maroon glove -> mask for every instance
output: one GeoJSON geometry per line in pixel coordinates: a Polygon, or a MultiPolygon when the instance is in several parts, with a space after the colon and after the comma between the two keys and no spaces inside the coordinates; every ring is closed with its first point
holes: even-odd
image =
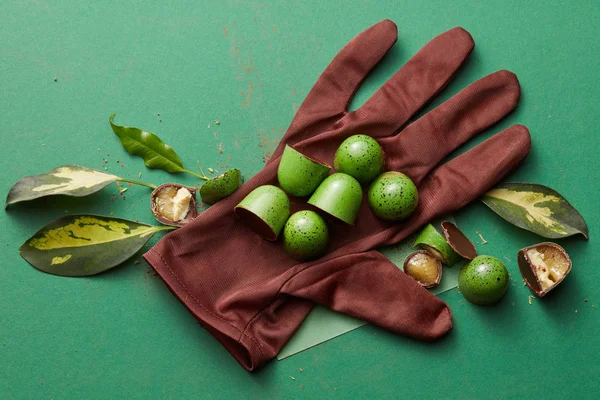
{"type": "MultiPolygon", "coordinates": [[[[422,340],[435,340],[453,328],[448,306],[407,276],[373,248],[397,243],[431,220],[459,209],[492,187],[524,159],[530,148],[529,131],[523,126],[513,126],[449,162],[437,166],[445,157],[470,138],[497,122],[513,110],[520,95],[519,83],[513,73],[501,71],[477,81],[443,104],[397,133],[415,113],[446,85],[473,49],[474,44],[470,35],[461,28],[455,28],[433,39],[402,68],[357,111],[347,112],[346,108],[357,88],[397,39],[397,29],[392,21],[382,21],[354,38],[334,59],[321,76],[305,100],[267,166],[232,195],[213,206],[188,225],[168,235],[144,255],[173,292],[210,333],[214,335],[247,370],[254,370],[275,356],[299,326],[315,302],[395,332],[422,340]],[[388,169],[401,171],[410,176],[419,188],[420,201],[417,209],[407,222],[391,223],[377,219],[364,203],[353,228],[332,219],[329,225],[331,242],[328,254],[317,261],[299,264],[284,253],[281,243],[266,241],[251,231],[235,216],[233,209],[252,189],[265,184],[277,184],[276,172],[285,143],[306,154],[331,164],[335,150],[346,137],[362,132],[378,139],[384,151],[388,169]]],[[[302,201],[292,198],[292,212],[306,206],[302,201]]]]}

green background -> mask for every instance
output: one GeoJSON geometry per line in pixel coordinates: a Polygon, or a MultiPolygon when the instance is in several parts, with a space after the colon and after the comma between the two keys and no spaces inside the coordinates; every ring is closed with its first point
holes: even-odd
{"type": "MultiPolygon", "coordinates": [[[[4,194],[19,177],[44,172],[62,164],[76,163],[128,177],[158,184],[169,180],[192,185],[199,183],[192,177],[147,170],[140,159],[127,155],[107,124],[110,113],[117,112],[116,122],[155,132],[176,149],[187,168],[195,169],[197,161],[211,168],[240,167],[247,178],[260,170],[319,74],[348,40],[372,24],[389,17],[399,25],[399,42],[367,81],[353,103],[356,108],[430,38],[456,25],[472,33],[477,47],[458,77],[443,91],[436,104],[482,76],[503,68],[517,73],[524,93],[516,111],[492,131],[520,122],[531,129],[533,146],[529,159],[510,179],[543,183],[559,191],[582,213],[590,228],[590,241],[577,237],[559,241],[573,257],[573,271],[555,292],[530,304],[514,259],[518,249],[543,240],[504,222],[478,202],[456,214],[457,221],[482,252],[504,259],[513,279],[507,296],[497,307],[481,308],[468,304],[456,289],[440,295],[453,310],[455,329],[436,344],[424,344],[367,326],[283,361],[270,363],[258,373],[248,373],[192,318],[145,263],[133,264],[139,254],[121,267],[97,277],[78,279],[59,278],[38,272],[18,256],[18,247],[41,226],[66,213],[89,212],[154,222],[148,208],[148,190],[132,186],[122,199],[113,185],[86,199],[55,198],[16,206],[0,214],[0,245],[3,249],[0,276],[0,395],[1,399],[198,398],[509,398],[593,398],[600,390],[599,344],[600,316],[598,238],[600,234],[598,136],[600,87],[598,1],[425,1],[180,1],[81,1],[21,0],[0,2],[0,130],[2,148],[0,188],[4,194]],[[477,230],[490,242],[480,246],[477,230]]],[[[489,132],[474,140],[469,147],[489,136],[489,132]]]]}

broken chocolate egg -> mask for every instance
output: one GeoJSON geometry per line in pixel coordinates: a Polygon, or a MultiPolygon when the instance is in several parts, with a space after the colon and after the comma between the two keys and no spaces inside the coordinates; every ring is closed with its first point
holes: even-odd
{"type": "Polygon", "coordinates": [[[277,173],[279,185],[287,192],[292,195],[298,197],[303,197],[311,195],[319,185],[328,175],[330,167],[301,153],[286,145],[281,158],[277,173]]]}
{"type": "Polygon", "coordinates": [[[249,193],[234,209],[236,214],[248,227],[261,236],[270,241],[276,241],[290,214],[290,202],[288,197],[284,191],[278,187],[271,185],[264,185],[256,188],[249,193]]]}
{"type": "Polygon", "coordinates": [[[421,285],[426,288],[431,288],[436,286],[440,283],[442,275],[442,267],[441,262],[426,251],[416,251],[407,257],[404,263],[404,272],[413,278],[421,285]]]}
{"type": "Polygon", "coordinates": [[[460,231],[456,225],[449,221],[445,221],[441,223],[443,229],[446,240],[453,250],[462,257],[467,259],[472,260],[477,256],[477,251],[475,247],[471,241],[460,231]]]}
{"type": "Polygon", "coordinates": [[[537,296],[542,297],[562,282],[571,269],[572,263],[568,255],[563,248],[556,244],[551,242],[543,242],[520,250],[518,253],[518,265],[525,282],[529,287],[537,296]]]}
{"type": "Polygon", "coordinates": [[[432,224],[428,224],[417,236],[413,245],[413,247],[420,248],[428,252],[444,264],[450,266],[461,260],[462,257],[453,249],[447,241],[437,230],[432,224]]]}
{"type": "Polygon", "coordinates": [[[211,205],[224,198],[230,195],[238,189],[242,182],[242,176],[240,170],[235,168],[229,170],[222,174],[205,182],[200,188],[200,195],[203,202],[207,204],[211,205]]]}
{"type": "Polygon", "coordinates": [[[162,224],[181,227],[188,223],[199,215],[196,209],[196,188],[173,183],[167,183],[157,187],[151,194],[151,210],[156,220],[162,224]]]}
{"type": "Polygon", "coordinates": [[[353,225],[358,214],[362,200],[362,189],[358,181],[350,175],[342,173],[334,173],[326,178],[318,187],[309,199],[308,203],[343,221],[349,225],[353,225]]]}

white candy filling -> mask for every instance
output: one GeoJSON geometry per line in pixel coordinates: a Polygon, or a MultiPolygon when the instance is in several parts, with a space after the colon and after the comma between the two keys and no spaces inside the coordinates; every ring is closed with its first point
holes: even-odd
{"type": "Polygon", "coordinates": [[[169,220],[177,222],[185,218],[189,211],[190,207],[190,201],[192,196],[189,190],[182,188],[168,187],[161,191],[157,197],[158,212],[169,220]]]}
{"type": "Polygon", "coordinates": [[[553,254],[550,252],[547,254],[541,252],[534,248],[527,250],[527,255],[531,264],[534,266],[536,275],[543,290],[546,290],[554,286],[562,277],[566,271],[566,262],[560,262],[557,258],[558,254],[553,254]]]}

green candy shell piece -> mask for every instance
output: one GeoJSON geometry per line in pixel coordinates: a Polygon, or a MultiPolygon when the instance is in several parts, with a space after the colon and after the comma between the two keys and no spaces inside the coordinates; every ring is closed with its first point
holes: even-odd
{"type": "Polygon", "coordinates": [[[309,199],[308,203],[353,226],[362,201],[362,189],[359,182],[351,176],[343,173],[334,173],[325,179],[309,199]]]}
{"type": "Polygon", "coordinates": [[[360,134],[351,136],[344,140],[337,150],[334,157],[334,165],[336,172],[340,172],[348,174],[354,177],[362,184],[368,184],[382,172],[384,167],[384,156],[380,145],[376,140],[366,135],[360,134]]]}
{"type": "Polygon", "coordinates": [[[411,215],[417,206],[419,197],[417,187],[408,176],[399,172],[391,171],[382,174],[376,178],[369,188],[368,193],[368,203],[371,210],[377,217],[389,221],[396,221],[404,219],[411,215]]]}
{"type": "Polygon", "coordinates": [[[283,243],[284,249],[291,257],[301,261],[305,261],[317,258],[324,254],[326,248],[328,243],[329,235],[327,226],[323,218],[313,211],[306,210],[294,213],[288,220],[285,225],[283,232],[283,243]]]}
{"type": "Polygon", "coordinates": [[[290,213],[290,202],[288,197],[280,188],[270,185],[264,185],[258,187],[248,194],[234,209],[237,215],[254,231],[268,240],[275,241],[280,233],[288,218],[290,213]]]}
{"type": "Polygon", "coordinates": [[[312,194],[329,173],[330,167],[308,157],[286,145],[278,169],[278,181],[280,186],[288,193],[297,197],[304,197],[312,194]]]}
{"type": "Polygon", "coordinates": [[[207,204],[211,205],[230,195],[238,189],[242,182],[242,176],[239,169],[230,169],[224,173],[205,182],[200,188],[200,195],[203,202],[207,204]]]}
{"type": "Polygon", "coordinates": [[[498,259],[494,257],[482,255],[477,257],[467,264],[462,267],[459,273],[458,282],[459,289],[465,298],[470,302],[477,305],[491,305],[496,303],[503,298],[508,288],[509,282],[509,274],[503,263],[498,259]]]}
{"type": "Polygon", "coordinates": [[[446,240],[436,229],[433,225],[429,224],[417,235],[412,247],[420,248],[427,251],[432,255],[440,260],[444,264],[451,266],[463,258],[453,250],[446,240]]]}

